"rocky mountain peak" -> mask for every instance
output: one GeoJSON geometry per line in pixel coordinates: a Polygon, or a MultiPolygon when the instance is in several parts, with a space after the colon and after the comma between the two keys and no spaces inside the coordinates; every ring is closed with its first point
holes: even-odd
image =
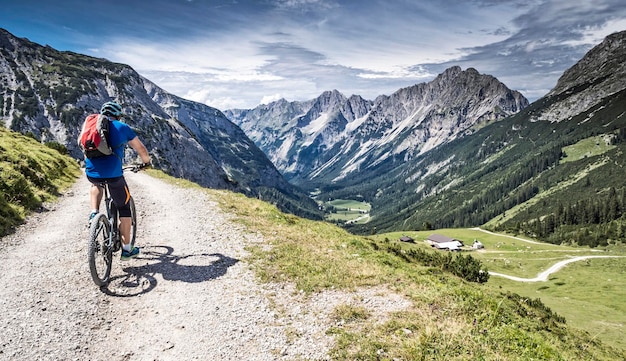
{"type": "Polygon", "coordinates": [[[459,66],[453,66],[443,71],[445,72],[438,75],[435,79],[442,79],[442,80],[455,78],[456,77],[461,73],[462,73],[462,68],[459,66]]]}
{"type": "Polygon", "coordinates": [[[0,28],[0,48],[5,49],[11,52],[15,50],[15,48],[12,39],[16,38],[15,37],[4,29],[0,28]]]}
{"type": "Polygon", "coordinates": [[[476,69],[470,68],[464,71],[456,65],[441,73],[432,81],[401,89],[390,95],[382,95],[370,102],[355,94],[347,98],[337,90],[327,91],[307,103],[294,102],[302,112],[295,115],[284,108],[269,110],[267,106],[261,106],[249,111],[243,117],[241,112],[227,111],[227,115],[237,124],[260,146],[282,173],[293,180],[316,178],[326,178],[337,179],[400,154],[406,157],[413,157],[451,140],[471,132],[472,127],[485,123],[496,121],[519,111],[528,105],[528,101],[518,92],[511,90],[492,76],[480,74],[476,69]]]}
{"type": "Polygon", "coordinates": [[[320,96],[313,100],[313,103],[310,109],[305,116],[300,119],[307,121],[304,123],[299,123],[300,126],[307,124],[313,119],[320,117],[323,113],[335,111],[341,107],[348,100],[343,94],[336,90],[322,92],[320,96]]]}

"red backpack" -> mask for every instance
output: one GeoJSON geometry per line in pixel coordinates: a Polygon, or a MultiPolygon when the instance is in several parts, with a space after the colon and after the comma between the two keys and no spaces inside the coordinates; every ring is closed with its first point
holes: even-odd
{"type": "Polygon", "coordinates": [[[78,139],[78,143],[86,158],[95,158],[110,155],[113,153],[110,143],[109,129],[110,125],[110,121],[107,116],[100,114],[90,114],[85,120],[80,134],[78,139]]]}

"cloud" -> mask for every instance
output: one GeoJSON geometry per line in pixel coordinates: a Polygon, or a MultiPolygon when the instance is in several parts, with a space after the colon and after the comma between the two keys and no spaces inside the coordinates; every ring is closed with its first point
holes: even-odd
{"type": "Polygon", "coordinates": [[[228,18],[242,27],[212,28],[197,32],[203,36],[186,37],[175,41],[148,41],[144,38],[121,38],[113,43],[112,49],[103,49],[98,53],[117,50],[116,60],[130,64],[142,72],[156,76],[153,80],[168,90],[217,107],[239,106],[250,107],[282,97],[292,100],[303,100],[315,97],[325,90],[337,89],[348,94],[357,94],[370,98],[419,82],[427,81],[451,66],[473,67],[484,73],[494,75],[510,87],[521,91],[532,100],[548,92],[565,69],[574,64],[587,51],[609,33],[626,25],[626,13],[614,12],[620,1],[602,0],[594,2],[563,0],[521,2],[517,1],[431,2],[391,2],[365,1],[357,3],[322,0],[276,0],[256,9],[253,17],[249,8],[239,8],[235,2],[217,10],[215,15],[229,14],[228,18]],[[234,16],[230,11],[242,9],[243,13],[234,16]],[[157,72],[174,72],[172,77],[157,72]],[[245,13],[251,17],[244,23],[245,13]]]}
{"type": "Polygon", "coordinates": [[[594,45],[599,43],[608,35],[626,29],[626,19],[610,19],[606,23],[587,26],[581,29],[577,38],[563,41],[562,44],[568,46],[573,47],[594,45]]]}
{"type": "Polygon", "coordinates": [[[306,10],[318,11],[322,9],[327,10],[334,8],[338,6],[337,2],[328,0],[273,0],[273,5],[280,9],[290,9],[288,10],[296,9],[301,11],[306,10]]]}
{"type": "Polygon", "coordinates": [[[617,30],[626,28],[626,9],[619,1],[601,0],[592,2],[564,0],[550,0],[528,7],[511,22],[516,28],[504,40],[464,49],[468,54],[453,60],[427,64],[421,64],[426,70],[437,73],[452,65],[460,65],[464,67],[476,67],[480,72],[493,75],[510,87],[520,91],[532,101],[544,95],[555,86],[558,79],[566,69],[570,67],[583,57],[586,52],[602,41],[604,37],[617,30]]]}
{"type": "Polygon", "coordinates": [[[284,98],[284,96],[279,93],[276,94],[263,96],[262,100],[261,98],[260,104],[268,104],[281,99],[282,98],[284,98]]]}
{"type": "Polygon", "coordinates": [[[434,77],[436,74],[431,73],[419,65],[414,67],[399,67],[394,70],[383,72],[364,72],[357,74],[358,77],[368,79],[405,79],[409,78],[416,79],[425,79],[434,77]]]}
{"type": "Polygon", "coordinates": [[[492,75],[533,100],[547,93],[556,83],[558,77],[608,34],[626,28],[626,8],[621,0],[480,0],[458,1],[451,0],[395,1],[373,0],[352,1],[324,0],[205,1],[155,0],[148,2],[130,2],[123,0],[96,2],[68,0],[61,9],[53,2],[24,0],[4,5],[0,22],[17,27],[33,40],[64,50],[70,50],[128,64],[169,92],[222,109],[233,107],[248,108],[283,97],[289,100],[309,100],[328,90],[336,89],[348,95],[357,94],[369,99],[420,82],[428,81],[451,66],[472,67],[483,73],[492,75]],[[96,22],[92,14],[99,14],[96,22]]]}

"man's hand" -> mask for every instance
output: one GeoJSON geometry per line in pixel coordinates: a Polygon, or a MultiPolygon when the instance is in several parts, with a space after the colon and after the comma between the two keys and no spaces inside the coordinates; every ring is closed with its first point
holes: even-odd
{"type": "Polygon", "coordinates": [[[143,163],[141,164],[134,164],[123,167],[123,170],[129,170],[133,172],[133,173],[137,173],[139,171],[143,169],[146,169],[151,167],[151,163],[143,163]]]}

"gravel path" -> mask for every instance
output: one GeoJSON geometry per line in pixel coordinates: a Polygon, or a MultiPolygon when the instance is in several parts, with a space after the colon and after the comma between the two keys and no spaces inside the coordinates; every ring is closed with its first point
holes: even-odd
{"type": "Polygon", "coordinates": [[[534,241],[519,237],[507,235],[499,234],[477,227],[473,227],[475,228],[470,228],[471,230],[475,230],[483,232],[488,234],[506,237],[522,241],[527,243],[536,244],[546,244],[540,242],[534,241]]]}
{"type": "Polygon", "coordinates": [[[546,270],[540,273],[534,278],[525,278],[513,276],[508,275],[495,272],[489,272],[490,275],[497,276],[520,282],[543,282],[547,281],[550,275],[557,272],[570,263],[588,259],[597,258],[621,258],[621,256],[580,256],[558,262],[553,265],[546,270]]]}
{"type": "Polygon", "coordinates": [[[260,235],[251,234],[220,210],[215,202],[201,190],[176,187],[141,173],[126,175],[137,206],[138,220],[137,245],[142,248],[141,256],[126,263],[114,258],[111,284],[102,291],[91,280],[86,258],[88,199],[88,184],[83,177],[69,192],[43,212],[35,214],[14,234],[0,239],[0,360],[325,360],[334,340],[324,333],[332,324],[329,312],[340,303],[358,304],[366,307],[381,320],[389,313],[411,306],[408,301],[383,289],[366,289],[351,293],[331,291],[304,298],[287,285],[259,285],[245,261],[245,244],[264,241],[260,235]]]}

